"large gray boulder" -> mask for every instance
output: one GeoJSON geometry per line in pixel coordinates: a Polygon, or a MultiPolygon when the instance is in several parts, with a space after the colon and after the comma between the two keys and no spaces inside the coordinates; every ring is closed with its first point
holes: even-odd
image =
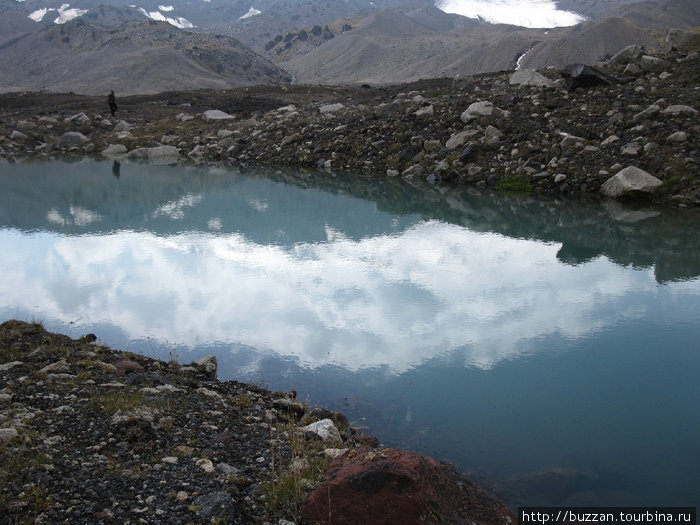
{"type": "Polygon", "coordinates": [[[157,147],[149,148],[148,155],[148,162],[154,164],[169,164],[176,163],[179,157],[179,152],[177,148],[173,146],[159,146],[157,147]]]}
{"type": "Polygon", "coordinates": [[[552,81],[543,75],[534,70],[528,69],[514,71],[509,80],[510,85],[549,87],[552,85],[552,81]]]}
{"type": "Polygon", "coordinates": [[[341,437],[339,432],[334,423],[329,419],[323,419],[300,428],[302,431],[309,432],[316,434],[324,441],[341,441],[341,437]]]}
{"type": "Polygon", "coordinates": [[[461,115],[461,120],[466,123],[470,122],[471,120],[476,119],[480,117],[489,117],[493,115],[494,111],[494,106],[492,102],[488,101],[480,101],[471,104],[461,115]]]}
{"type": "Polygon", "coordinates": [[[662,184],[661,180],[635,166],[630,166],[625,168],[609,179],[601,186],[601,192],[605,195],[612,198],[619,198],[633,195],[653,193],[662,184]]]}
{"type": "Polygon", "coordinates": [[[102,155],[107,158],[112,159],[117,159],[127,154],[128,150],[124,145],[120,144],[111,144],[102,151],[102,155]]]}
{"type": "Polygon", "coordinates": [[[207,122],[223,120],[227,120],[234,119],[235,117],[222,111],[218,110],[208,110],[203,113],[202,118],[207,122]]]}
{"type": "Polygon", "coordinates": [[[126,157],[131,160],[146,161],[151,164],[173,164],[177,162],[179,158],[179,150],[173,146],[157,146],[159,147],[147,148],[139,148],[129,151],[126,157]]]}
{"type": "Polygon", "coordinates": [[[88,140],[86,136],[79,132],[70,131],[63,134],[58,140],[60,146],[65,147],[70,147],[79,145],[88,140]]]}
{"type": "Polygon", "coordinates": [[[694,31],[690,31],[679,29],[670,29],[665,40],[671,50],[691,50],[700,48],[700,32],[694,31]]]}
{"type": "Polygon", "coordinates": [[[642,47],[635,45],[629,45],[617,53],[608,60],[608,64],[616,65],[620,65],[624,66],[640,58],[644,54],[644,50],[642,47]]]}

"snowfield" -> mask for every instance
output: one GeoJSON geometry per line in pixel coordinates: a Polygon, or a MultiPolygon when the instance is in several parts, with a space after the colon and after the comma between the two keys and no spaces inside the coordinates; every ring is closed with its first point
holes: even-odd
{"type": "Polygon", "coordinates": [[[501,23],[533,28],[545,28],[575,25],[585,20],[585,17],[572,12],[557,9],[555,2],[550,0],[438,0],[435,4],[437,8],[447,13],[457,14],[471,18],[480,18],[491,23],[501,23]]]}

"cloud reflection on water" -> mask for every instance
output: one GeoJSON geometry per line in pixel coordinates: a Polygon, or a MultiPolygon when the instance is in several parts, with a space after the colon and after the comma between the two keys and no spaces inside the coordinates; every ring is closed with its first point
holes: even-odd
{"type": "Polygon", "coordinates": [[[576,267],[557,262],[558,245],[477,232],[436,221],[421,222],[398,234],[349,239],[330,227],[327,242],[283,246],[252,243],[241,234],[185,233],[163,237],[149,232],[124,231],[109,235],[69,237],[46,233],[22,236],[11,230],[0,231],[0,244],[10,249],[0,266],[5,277],[0,287],[5,304],[27,311],[40,304],[42,315],[60,322],[83,324],[109,323],[134,340],[149,337],[190,347],[219,343],[240,344],[295,359],[306,368],[334,365],[353,371],[375,366],[399,374],[441,355],[460,352],[466,365],[488,369],[500,361],[536,351],[533,342],[554,332],[573,339],[615,324],[619,319],[643,315],[629,295],[653,293],[657,285],[652,270],[630,271],[600,257],[576,267]]]}

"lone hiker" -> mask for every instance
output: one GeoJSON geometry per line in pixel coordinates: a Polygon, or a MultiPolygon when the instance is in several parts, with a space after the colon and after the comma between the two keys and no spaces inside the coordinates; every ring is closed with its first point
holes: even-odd
{"type": "Polygon", "coordinates": [[[116,99],[114,91],[112,90],[108,96],[108,102],[110,110],[112,116],[114,116],[117,109],[116,99]]]}

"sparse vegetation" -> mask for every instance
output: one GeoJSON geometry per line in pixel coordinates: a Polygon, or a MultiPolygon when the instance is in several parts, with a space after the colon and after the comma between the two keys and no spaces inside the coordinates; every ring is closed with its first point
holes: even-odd
{"type": "Polygon", "coordinates": [[[500,191],[515,193],[530,193],[534,191],[534,185],[530,180],[522,177],[512,176],[504,176],[498,181],[497,189],[500,191]]]}

